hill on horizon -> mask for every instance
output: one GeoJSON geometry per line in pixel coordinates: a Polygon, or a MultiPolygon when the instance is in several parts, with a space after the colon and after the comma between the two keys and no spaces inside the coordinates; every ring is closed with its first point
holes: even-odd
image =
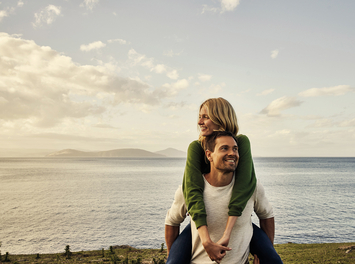
{"type": "Polygon", "coordinates": [[[186,153],[172,148],[169,148],[165,150],[154,152],[147,151],[142,149],[126,148],[122,149],[117,149],[105,151],[81,151],[73,149],[65,149],[48,154],[46,157],[186,157],[186,153]]]}

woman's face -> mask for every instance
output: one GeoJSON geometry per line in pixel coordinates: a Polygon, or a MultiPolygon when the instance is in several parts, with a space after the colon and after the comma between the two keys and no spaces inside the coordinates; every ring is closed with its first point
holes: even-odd
{"type": "Polygon", "coordinates": [[[211,134],[214,130],[218,130],[219,126],[212,122],[208,115],[208,114],[207,110],[205,106],[203,106],[200,111],[199,114],[198,124],[200,128],[200,135],[203,136],[207,136],[211,134]]]}

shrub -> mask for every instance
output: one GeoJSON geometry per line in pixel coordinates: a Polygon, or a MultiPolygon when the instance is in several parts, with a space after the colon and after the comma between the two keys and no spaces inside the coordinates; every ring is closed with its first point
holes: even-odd
{"type": "Polygon", "coordinates": [[[65,248],[65,255],[67,259],[70,259],[72,254],[71,250],[70,252],[70,247],[68,244],[65,248]]]}

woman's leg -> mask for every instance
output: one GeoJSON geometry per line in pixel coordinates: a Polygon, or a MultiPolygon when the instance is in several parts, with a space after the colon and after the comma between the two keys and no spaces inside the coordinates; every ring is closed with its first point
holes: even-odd
{"type": "Polygon", "coordinates": [[[191,227],[190,222],[176,239],[173,244],[170,250],[168,258],[166,264],[189,264],[191,260],[192,242],[191,227]]]}
{"type": "Polygon", "coordinates": [[[254,224],[253,225],[253,235],[252,239],[250,243],[250,251],[253,255],[257,255],[260,261],[260,264],[281,264],[283,263],[279,255],[278,255],[271,242],[264,231],[254,224]]]}

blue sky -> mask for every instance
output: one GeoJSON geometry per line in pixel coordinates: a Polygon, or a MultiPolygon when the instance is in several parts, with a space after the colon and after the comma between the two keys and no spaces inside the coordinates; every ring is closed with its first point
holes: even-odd
{"type": "Polygon", "coordinates": [[[253,156],[355,156],[355,81],[354,74],[355,66],[354,1],[286,1],[234,0],[146,1],[138,0],[122,1],[98,0],[8,1],[1,0],[0,8],[0,149],[46,149],[57,150],[68,148],[87,150],[108,150],[118,148],[140,148],[155,152],[170,147],[186,151],[188,144],[198,136],[197,119],[199,105],[207,98],[224,97],[234,106],[239,120],[240,132],[251,139],[253,156]]]}

